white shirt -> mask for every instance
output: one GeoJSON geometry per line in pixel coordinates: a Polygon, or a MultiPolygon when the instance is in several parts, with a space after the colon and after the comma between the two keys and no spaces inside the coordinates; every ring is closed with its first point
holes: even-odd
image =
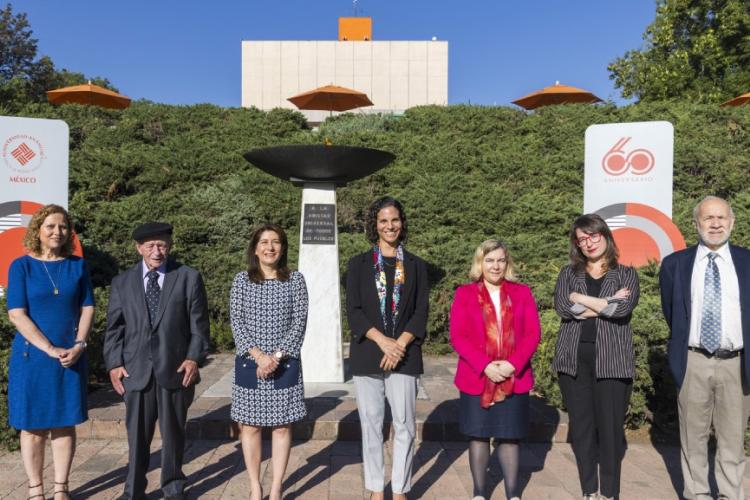
{"type": "Polygon", "coordinates": [[[500,296],[500,289],[488,292],[492,301],[496,312],[496,316],[498,324],[498,330],[501,330],[501,319],[500,296]]]}
{"type": "MultiPolygon", "coordinates": [[[[162,290],[166,271],[166,263],[163,263],[156,271],[158,274],[158,284],[160,289],[162,290]]],[[[142,276],[144,287],[144,291],[148,290],[147,289],[148,280],[147,275],[150,270],[144,261],[142,261],[142,276]]]]}
{"type": "MultiPolygon", "coordinates": [[[[739,294],[739,285],[728,244],[724,243],[715,253],[719,256],[715,259],[720,275],[721,289],[721,336],[720,345],[721,349],[736,350],[743,348],[743,343],[739,294]]],[[[700,330],[704,292],[704,282],[706,269],[709,261],[708,254],[712,251],[701,242],[697,248],[696,256],[692,272],[691,287],[691,317],[689,339],[689,345],[693,347],[701,347],[700,340],[700,330]]]]}

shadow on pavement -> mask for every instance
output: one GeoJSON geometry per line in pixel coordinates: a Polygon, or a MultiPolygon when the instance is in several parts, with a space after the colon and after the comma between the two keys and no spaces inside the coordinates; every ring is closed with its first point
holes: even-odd
{"type": "MultiPolygon", "coordinates": [[[[468,442],[464,436],[460,442],[456,440],[459,434],[457,423],[453,424],[458,414],[458,398],[440,403],[427,418],[424,425],[436,421],[452,422],[445,426],[445,439],[442,443],[422,442],[417,452],[413,473],[414,477],[427,464],[431,464],[428,470],[424,471],[413,485],[411,494],[417,499],[425,495],[436,479],[448,471],[453,465],[468,449],[468,442]]],[[[520,446],[520,458],[518,484],[520,495],[529,483],[532,474],[542,470],[559,422],[559,414],[536,396],[531,397],[531,412],[530,435],[540,442],[531,443],[524,440],[520,446]]],[[[488,498],[492,497],[493,493],[503,480],[496,448],[494,442],[487,485],[488,498]]],[[[467,465],[465,472],[470,482],[471,475],[467,465]]],[[[456,468],[457,471],[462,472],[462,468],[456,468]]]]}

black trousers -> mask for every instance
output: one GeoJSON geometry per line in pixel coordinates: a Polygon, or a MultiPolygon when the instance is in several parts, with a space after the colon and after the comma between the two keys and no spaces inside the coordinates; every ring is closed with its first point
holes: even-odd
{"type": "Polygon", "coordinates": [[[129,463],[124,492],[127,498],[136,500],[145,499],[146,479],[150,455],[150,445],[154,434],[157,417],[162,441],[161,460],[161,487],[165,496],[181,495],[184,490],[186,478],[182,471],[182,466],[185,442],[185,430],[188,408],[192,402],[194,394],[194,385],[187,388],[171,390],[160,387],[152,375],[147,387],[140,391],[128,391],[124,394],[126,409],[126,422],[129,450],[129,463]]]}
{"type": "Polygon", "coordinates": [[[576,377],[559,373],[559,382],[564,402],[569,414],[569,435],[577,464],[582,491],[584,495],[599,492],[606,497],[618,497],[620,487],[621,463],[626,447],[624,423],[632,388],[632,378],[615,378],[597,379],[595,372],[595,343],[580,342],[578,348],[576,377]]]}

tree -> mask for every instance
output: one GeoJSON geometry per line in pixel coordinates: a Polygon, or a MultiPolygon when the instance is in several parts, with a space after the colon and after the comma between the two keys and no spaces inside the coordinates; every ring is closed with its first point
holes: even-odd
{"type": "Polygon", "coordinates": [[[5,83],[14,77],[27,75],[32,71],[37,51],[37,40],[33,38],[26,14],[22,13],[14,16],[10,3],[0,11],[0,83],[5,83]]]}
{"type": "Polygon", "coordinates": [[[642,49],[629,51],[623,56],[614,60],[608,67],[610,78],[614,80],[616,88],[621,88],[623,97],[634,97],[642,101],[651,101],[675,98],[684,98],[700,102],[719,102],[750,90],[750,3],[745,0],[657,0],[656,18],[643,35],[644,45],[642,49]]]}
{"type": "MultiPolygon", "coordinates": [[[[83,74],[66,70],[57,70],[52,60],[47,55],[37,59],[37,39],[32,37],[32,31],[25,13],[14,14],[10,3],[0,11],[0,104],[5,112],[13,111],[30,102],[46,102],[46,91],[54,88],[85,83],[87,79],[83,74]]],[[[108,80],[103,78],[93,78],[92,83],[117,91],[108,80]]]]}

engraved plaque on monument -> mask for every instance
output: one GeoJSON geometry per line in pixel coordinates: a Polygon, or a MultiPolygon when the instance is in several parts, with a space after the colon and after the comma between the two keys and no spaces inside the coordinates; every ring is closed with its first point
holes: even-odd
{"type": "Polygon", "coordinates": [[[390,152],[359,147],[314,145],[291,145],[253,150],[244,155],[249,162],[268,173],[303,187],[298,268],[304,276],[308,288],[309,302],[306,336],[301,353],[304,379],[309,389],[309,383],[338,383],[344,381],[343,366],[340,288],[335,188],[353,180],[364,177],[384,167],[395,158],[390,152]]]}
{"type": "Polygon", "coordinates": [[[336,229],[336,213],[334,204],[319,204],[305,203],[303,209],[302,240],[302,244],[335,245],[336,241],[335,235],[336,229]]]}

